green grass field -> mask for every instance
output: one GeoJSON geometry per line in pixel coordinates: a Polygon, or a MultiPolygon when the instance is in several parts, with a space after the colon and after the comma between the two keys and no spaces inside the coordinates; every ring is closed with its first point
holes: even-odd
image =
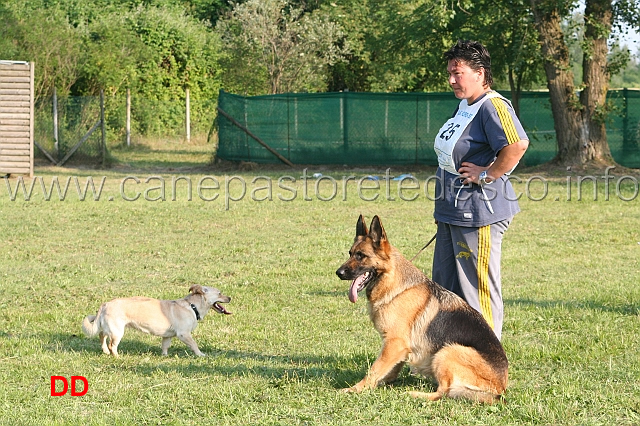
{"type": "MultiPolygon", "coordinates": [[[[316,194],[315,178],[308,179],[306,193],[300,180],[304,170],[268,169],[246,172],[205,167],[211,150],[203,145],[122,149],[112,153],[119,163],[107,170],[36,168],[48,191],[55,176],[62,186],[71,177],[65,202],[54,191],[47,202],[38,179],[27,202],[16,178],[0,181],[0,233],[4,238],[0,251],[0,424],[38,424],[360,424],[534,424],[640,425],[640,196],[628,202],[636,190],[633,179],[611,180],[607,202],[603,178],[599,178],[597,200],[593,200],[592,183],[585,181],[580,202],[574,180],[569,202],[565,177],[549,178],[546,198],[543,180],[531,179],[518,214],[505,237],[503,249],[503,281],[506,317],[503,341],[511,365],[507,405],[487,406],[447,399],[434,403],[411,399],[406,391],[433,389],[431,381],[403,372],[396,384],[353,396],[338,391],[359,381],[378,354],[381,340],[368,320],[365,298],[352,305],[347,298],[348,283],[339,281],[334,272],[347,256],[358,215],[380,215],[391,243],[411,258],[434,233],[433,204],[421,190],[406,189],[402,197],[419,196],[413,201],[401,201],[394,180],[388,197],[382,180],[380,190],[366,189],[358,196],[355,179],[348,182],[345,202],[342,192],[342,176],[384,175],[385,170],[308,167],[307,175],[324,174],[316,194]],[[102,354],[98,338],[86,339],[81,330],[81,320],[111,298],[138,295],[167,299],[182,298],[193,283],[216,287],[232,297],[231,316],[208,314],[193,334],[206,358],[196,358],[184,344],[175,339],[167,357],[160,356],[160,338],[128,330],[119,348],[119,360],[102,354]],[[90,388],[85,396],[50,396],[50,377],[86,376],[90,388]],[[74,176],[82,190],[89,176],[104,183],[99,201],[89,194],[80,202],[74,176]],[[268,197],[268,178],[272,179],[272,201],[258,201],[268,197]],[[180,177],[175,195],[173,202],[172,179],[180,177]],[[328,177],[336,179],[337,195],[330,201],[334,185],[328,177]],[[193,184],[190,202],[186,186],[189,179],[193,184]],[[248,185],[241,201],[242,190],[240,177],[248,185]]],[[[432,248],[427,248],[414,263],[430,275],[432,248]]],[[[411,170],[422,184],[434,170],[411,170]]],[[[525,193],[527,173],[515,189],[525,193]]],[[[407,171],[394,168],[389,172],[396,176],[407,171]]],[[[27,192],[32,180],[24,179],[27,192]]]]}

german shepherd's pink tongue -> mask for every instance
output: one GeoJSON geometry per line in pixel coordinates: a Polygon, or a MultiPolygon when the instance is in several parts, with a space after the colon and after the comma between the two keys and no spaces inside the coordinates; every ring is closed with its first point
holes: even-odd
{"type": "Polygon", "coordinates": [[[358,297],[358,293],[361,289],[361,286],[363,283],[367,278],[369,274],[368,273],[364,273],[353,280],[349,291],[349,299],[352,303],[356,303],[358,297]]]}

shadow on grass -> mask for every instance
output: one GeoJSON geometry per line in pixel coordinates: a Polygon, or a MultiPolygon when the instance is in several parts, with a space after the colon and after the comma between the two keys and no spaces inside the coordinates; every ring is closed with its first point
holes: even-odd
{"type": "Polygon", "coordinates": [[[349,289],[348,286],[344,289],[338,290],[325,290],[309,291],[303,293],[306,295],[312,296],[327,297],[342,297],[347,298],[349,289]]]}
{"type": "Polygon", "coordinates": [[[550,301],[526,299],[505,299],[503,303],[507,306],[524,306],[537,307],[545,309],[558,309],[581,310],[588,310],[608,312],[624,315],[631,315],[633,316],[640,315],[640,305],[630,304],[615,305],[592,301],[550,301]]]}
{"type": "MultiPolygon", "coordinates": [[[[235,361],[232,366],[217,364],[213,366],[209,363],[198,365],[140,365],[133,368],[136,373],[144,376],[149,375],[158,370],[165,372],[176,372],[185,376],[207,374],[212,372],[229,377],[248,377],[255,376],[268,379],[271,386],[277,387],[296,382],[308,382],[316,380],[328,379],[336,390],[352,386],[364,377],[366,370],[373,360],[362,354],[348,358],[332,356],[269,355],[256,352],[212,350],[206,347],[201,349],[213,360],[222,359],[235,361]],[[347,368],[346,364],[353,364],[355,368],[347,368]]],[[[392,386],[417,388],[424,385],[425,380],[411,375],[406,367],[392,386]]]]}
{"type": "MultiPolygon", "coordinates": [[[[355,354],[349,357],[302,355],[274,355],[255,352],[217,349],[205,344],[199,345],[201,351],[208,355],[200,362],[191,362],[202,359],[193,354],[191,350],[178,341],[170,348],[168,357],[161,356],[160,339],[156,345],[131,338],[122,340],[118,348],[120,359],[102,353],[98,338],[87,338],[82,335],[57,333],[48,336],[49,344],[46,348],[52,352],[78,353],[84,356],[98,356],[103,357],[102,367],[112,368],[119,371],[126,370],[141,376],[149,376],[159,371],[166,373],[174,372],[186,377],[213,374],[231,377],[248,377],[255,376],[267,379],[273,387],[283,386],[288,382],[306,382],[322,379],[328,379],[336,390],[352,386],[363,378],[369,366],[375,360],[364,354],[355,354]],[[224,358],[224,362],[215,362],[224,358]],[[229,360],[235,361],[230,365],[229,360]]],[[[427,379],[410,375],[406,366],[392,386],[400,387],[421,388],[432,383],[427,379]]]]}

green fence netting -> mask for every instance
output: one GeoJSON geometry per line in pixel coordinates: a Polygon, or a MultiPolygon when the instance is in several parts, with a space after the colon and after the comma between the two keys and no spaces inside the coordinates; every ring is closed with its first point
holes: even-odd
{"type": "MultiPolygon", "coordinates": [[[[459,102],[451,93],[353,93],[287,94],[247,97],[221,92],[218,101],[218,108],[223,111],[218,115],[219,141],[217,157],[224,160],[266,163],[277,163],[281,161],[264,144],[294,164],[405,165],[409,164],[436,165],[437,161],[433,148],[433,142],[440,127],[451,115],[459,102]],[[250,135],[256,136],[262,144],[250,135]]],[[[627,167],[640,167],[640,90],[626,90],[609,91],[609,98],[612,109],[607,126],[608,139],[613,157],[620,164],[627,167]]],[[[547,92],[524,92],[520,101],[520,118],[530,138],[530,146],[521,164],[535,165],[550,161],[556,154],[557,148],[553,119],[547,92]]]]}

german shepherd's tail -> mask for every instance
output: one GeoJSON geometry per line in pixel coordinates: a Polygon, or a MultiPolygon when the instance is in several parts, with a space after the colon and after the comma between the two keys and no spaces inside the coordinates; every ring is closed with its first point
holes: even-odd
{"type": "Polygon", "coordinates": [[[98,311],[96,315],[89,315],[84,318],[82,325],[82,329],[84,334],[88,337],[93,337],[100,332],[100,322],[97,318],[101,317],[102,312],[104,304],[102,305],[98,311]]]}
{"type": "MultiPolygon", "coordinates": [[[[448,397],[453,398],[462,398],[481,403],[492,404],[500,402],[502,403],[506,402],[503,395],[473,386],[469,385],[461,385],[457,386],[452,386],[449,390],[448,397]]],[[[437,392],[430,393],[415,391],[408,392],[412,397],[417,398],[430,399],[428,400],[435,401],[441,399],[443,395],[437,392]]]]}

